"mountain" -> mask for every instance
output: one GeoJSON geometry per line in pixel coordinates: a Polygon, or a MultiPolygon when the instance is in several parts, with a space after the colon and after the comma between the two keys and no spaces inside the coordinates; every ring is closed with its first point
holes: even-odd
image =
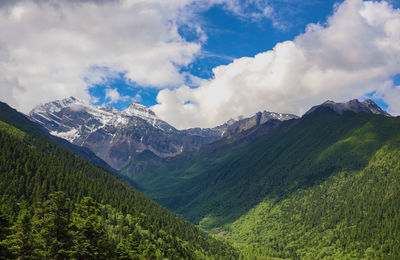
{"type": "Polygon", "coordinates": [[[138,103],[133,103],[122,112],[113,108],[92,105],[73,97],[57,100],[37,107],[31,111],[29,115],[30,119],[46,128],[53,135],[65,139],[74,144],[88,148],[114,168],[118,169],[129,164],[136,156],[144,151],[150,151],[159,158],[172,157],[183,152],[197,151],[204,144],[211,143],[221,138],[261,124],[271,119],[284,120],[296,117],[292,115],[263,112],[249,119],[235,120],[214,128],[195,128],[184,130],[178,130],[158,118],[152,110],[138,103]]]}
{"type": "Polygon", "coordinates": [[[251,117],[247,118],[243,118],[239,120],[231,122],[227,126],[225,131],[224,132],[223,137],[231,136],[233,135],[264,124],[271,120],[284,121],[298,118],[298,116],[291,114],[286,114],[264,111],[263,112],[259,112],[255,115],[251,117]]]}
{"type": "MultiPolygon", "coordinates": [[[[0,230],[2,230],[0,238],[0,257],[7,259],[121,259],[205,259],[238,258],[238,254],[232,247],[207,235],[188,222],[145,197],[121,179],[66,150],[45,137],[23,131],[0,120],[0,230]]],[[[28,128],[34,127],[33,122],[28,128]]]]}
{"type": "Polygon", "coordinates": [[[65,139],[76,145],[87,147],[97,155],[113,167],[117,169],[128,163],[135,154],[148,150],[160,157],[166,157],[173,156],[184,151],[190,151],[198,149],[203,144],[215,140],[215,136],[204,137],[188,134],[178,130],[167,123],[157,118],[153,111],[137,103],[132,103],[127,109],[120,111],[110,107],[94,106],[73,97],[48,103],[37,107],[30,112],[29,116],[31,120],[38,123],[47,129],[51,134],[65,139]]]}
{"type": "MultiPolygon", "coordinates": [[[[30,134],[50,140],[70,151],[91,162],[97,166],[115,174],[129,181],[125,178],[118,172],[104,161],[98,157],[89,149],[85,147],[74,145],[64,139],[51,135],[45,128],[38,124],[33,122],[27,117],[23,114],[12,108],[6,103],[0,102],[0,120],[11,125],[12,125],[20,130],[30,134]]],[[[130,182],[133,186],[137,185],[131,181],[130,182]]]]}
{"type": "Polygon", "coordinates": [[[239,117],[237,120],[233,119],[228,120],[227,122],[219,126],[212,128],[193,128],[182,131],[193,135],[206,136],[210,136],[229,137],[231,136],[247,130],[251,128],[259,126],[266,123],[270,120],[284,121],[298,118],[298,116],[291,114],[278,113],[272,112],[265,111],[256,113],[254,116],[247,118],[239,117]]]}
{"type": "Polygon", "coordinates": [[[309,114],[316,110],[317,108],[322,107],[327,107],[340,114],[342,114],[346,111],[352,111],[357,113],[362,112],[370,113],[379,115],[390,116],[390,114],[385,111],[378,106],[375,102],[369,99],[366,100],[361,102],[359,100],[355,99],[349,101],[345,103],[338,103],[331,101],[327,101],[320,105],[312,107],[309,111],[306,112],[306,114],[309,114]]]}
{"type": "MultiPolygon", "coordinates": [[[[140,179],[144,176],[152,176],[157,178],[158,172],[156,169],[161,168],[180,160],[186,160],[191,161],[190,158],[200,158],[204,155],[211,154],[214,156],[219,156],[248,145],[254,142],[278,128],[284,122],[276,119],[268,119],[265,123],[251,127],[247,129],[243,128],[239,131],[232,131],[230,132],[225,129],[224,133],[229,133],[224,135],[222,138],[209,144],[204,144],[198,151],[180,154],[180,155],[175,156],[180,159],[175,159],[175,157],[169,158],[160,158],[149,151],[146,151],[136,156],[125,166],[120,169],[120,172],[132,180],[140,179]]],[[[247,119],[241,119],[246,123],[247,119]]],[[[238,122],[232,120],[233,123],[238,122]]],[[[142,187],[136,186],[140,189],[142,187]]]]}
{"type": "MultiPolygon", "coordinates": [[[[397,259],[400,254],[400,117],[378,115],[371,110],[365,111],[353,108],[343,111],[324,102],[299,119],[281,122],[275,127],[270,127],[268,132],[243,145],[237,145],[235,141],[207,145],[203,151],[182,154],[161,165],[147,169],[133,176],[147,195],[163,205],[213,233],[226,232],[225,239],[243,246],[251,257],[255,255],[288,258],[321,259],[367,258],[374,259],[390,258],[397,259]]],[[[352,102],[347,104],[359,104],[363,107],[371,102],[352,102]]],[[[250,131],[243,139],[251,138],[255,132],[250,131]]]]}

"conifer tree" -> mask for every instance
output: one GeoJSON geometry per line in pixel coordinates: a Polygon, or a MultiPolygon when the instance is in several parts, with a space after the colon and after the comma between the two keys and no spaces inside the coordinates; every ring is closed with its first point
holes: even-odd
{"type": "Polygon", "coordinates": [[[43,254],[46,258],[57,259],[65,259],[70,258],[72,242],[72,235],[69,227],[71,220],[70,218],[69,199],[66,199],[63,192],[56,192],[49,195],[49,200],[43,203],[43,212],[41,213],[39,218],[35,219],[34,226],[37,230],[39,236],[38,240],[40,240],[42,246],[43,254]]]}
{"type": "Polygon", "coordinates": [[[3,242],[8,248],[14,256],[18,257],[18,259],[32,259],[38,257],[36,242],[37,241],[34,237],[32,230],[31,215],[30,211],[26,209],[22,209],[15,224],[10,228],[11,233],[3,242]]]}
{"type": "Polygon", "coordinates": [[[102,224],[97,205],[91,197],[86,197],[78,204],[77,204],[73,213],[72,226],[74,231],[73,246],[73,256],[78,259],[107,259],[109,256],[110,248],[110,244],[107,237],[106,231],[103,224],[102,224]]]}
{"type": "Polygon", "coordinates": [[[11,257],[11,253],[8,249],[5,243],[5,239],[6,239],[10,232],[9,233],[10,224],[9,220],[5,214],[4,215],[2,211],[0,211],[0,260],[12,258],[11,257]]]}

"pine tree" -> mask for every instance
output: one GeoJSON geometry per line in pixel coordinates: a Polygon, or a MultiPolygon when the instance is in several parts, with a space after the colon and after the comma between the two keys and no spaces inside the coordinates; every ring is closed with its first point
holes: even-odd
{"type": "Polygon", "coordinates": [[[4,213],[0,211],[0,259],[7,259],[11,258],[11,253],[8,249],[5,243],[5,239],[6,239],[10,232],[9,233],[10,224],[9,220],[6,215],[2,214],[4,213]]]}
{"type": "Polygon", "coordinates": [[[46,258],[57,259],[66,259],[70,257],[72,244],[72,235],[69,227],[71,220],[70,216],[71,214],[69,207],[69,199],[66,199],[63,192],[57,192],[49,195],[49,200],[43,203],[43,212],[37,212],[38,217],[35,219],[34,226],[37,229],[39,236],[38,240],[40,240],[42,246],[43,254],[46,258]]]}
{"type": "Polygon", "coordinates": [[[110,244],[107,237],[106,231],[100,217],[97,205],[91,197],[85,197],[76,207],[73,213],[72,228],[74,230],[73,241],[73,256],[78,259],[106,259],[110,257],[110,244]]]}
{"type": "Polygon", "coordinates": [[[31,214],[29,210],[25,209],[22,209],[15,224],[10,228],[11,233],[4,241],[4,243],[12,253],[12,254],[20,259],[33,259],[38,257],[38,253],[35,249],[37,248],[36,241],[37,241],[34,236],[32,232],[31,214]]]}
{"type": "MultiPolygon", "coordinates": [[[[130,259],[143,258],[144,251],[153,256],[166,256],[167,250],[160,251],[157,232],[162,229],[172,236],[177,243],[168,244],[167,248],[179,253],[173,254],[187,259],[180,249],[183,243],[190,243],[189,252],[192,258],[199,249],[209,256],[220,253],[203,251],[214,241],[192,235],[199,232],[195,227],[143,196],[122,180],[46,140],[22,132],[15,128],[0,121],[0,207],[11,222],[8,235],[1,230],[1,235],[5,238],[0,245],[12,254],[1,258],[36,259],[106,259],[124,257],[130,259]],[[62,190],[70,201],[64,200],[62,193],[50,194],[62,190]],[[135,233],[131,246],[128,241],[131,233],[135,233]],[[125,248],[121,245],[117,251],[118,243],[125,241],[125,248]],[[77,204],[72,215],[72,202],[77,204]],[[108,208],[99,215],[100,208],[108,208]],[[85,196],[90,196],[94,199],[81,199],[85,196]]],[[[223,249],[220,243],[217,248],[223,249]]]]}

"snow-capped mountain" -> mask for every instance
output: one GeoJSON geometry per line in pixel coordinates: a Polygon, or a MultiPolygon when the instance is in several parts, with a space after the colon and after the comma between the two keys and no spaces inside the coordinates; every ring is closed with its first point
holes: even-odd
{"type": "Polygon", "coordinates": [[[172,131],[176,131],[176,129],[164,121],[160,120],[153,111],[148,108],[145,106],[139,103],[133,102],[135,103],[131,103],[129,107],[122,111],[121,115],[130,117],[134,116],[142,119],[153,126],[162,130],[165,131],[171,132],[172,131]]]}
{"type": "Polygon", "coordinates": [[[231,120],[220,126],[213,128],[195,128],[184,130],[178,130],[166,122],[158,118],[152,110],[138,103],[133,103],[122,112],[112,107],[95,106],[74,97],[64,99],[46,103],[35,108],[29,113],[29,118],[43,126],[53,135],[65,139],[74,144],[88,148],[114,168],[119,169],[128,163],[138,153],[148,150],[160,157],[167,157],[174,156],[185,151],[192,151],[197,150],[203,145],[264,123],[271,119],[285,120],[297,117],[293,115],[266,112],[258,113],[253,117],[237,120],[231,120]]]}
{"type": "Polygon", "coordinates": [[[215,136],[204,137],[190,134],[176,129],[167,123],[159,119],[154,112],[142,105],[137,103],[132,103],[129,107],[122,111],[109,107],[99,106],[95,106],[73,97],[65,99],[51,102],[37,107],[30,112],[29,116],[31,120],[40,124],[46,128],[51,134],[65,139],[76,145],[87,147],[117,170],[128,163],[135,154],[148,150],[160,157],[164,157],[173,156],[184,151],[189,151],[198,149],[202,144],[211,142],[219,138],[215,136]]]}
{"type": "Polygon", "coordinates": [[[284,121],[299,118],[298,116],[291,114],[287,114],[264,111],[262,112],[257,112],[254,116],[246,118],[240,117],[237,119],[230,119],[225,123],[219,126],[212,128],[194,128],[188,129],[183,131],[191,134],[203,136],[213,136],[228,137],[234,134],[236,134],[254,127],[264,124],[270,120],[275,120],[284,121]]]}
{"type": "Polygon", "coordinates": [[[227,125],[225,131],[224,129],[223,137],[228,136],[245,131],[251,128],[262,125],[271,120],[275,120],[284,121],[298,118],[298,116],[291,114],[276,113],[274,112],[262,111],[264,112],[259,112],[257,113],[253,116],[248,118],[244,118],[236,121],[235,120],[231,120],[227,122],[227,125]]]}
{"type": "Polygon", "coordinates": [[[38,106],[31,111],[29,115],[32,120],[42,124],[49,130],[52,135],[58,136],[72,142],[79,138],[83,135],[90,134],[100,129],[112,126],[117,126],[122,127],[132,123],[137,124],[138,119],[143,120],[147,123],[156,128],[166,132],[177,131],[172,126],[161,120],[157,117],[153,111],[138,103],[132,103],[129,107],[122,111],[116,109],[111,107],[97,106],[91,105],[81,100],[74,97],[70,97],[65,99],[51,102],[38,106]]]}

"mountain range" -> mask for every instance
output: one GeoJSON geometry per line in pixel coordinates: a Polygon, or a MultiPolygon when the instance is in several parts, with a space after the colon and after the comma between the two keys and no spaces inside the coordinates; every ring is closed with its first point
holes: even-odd
{"type": "MultiPolygon", "coordinates": [[[[64,139],[50,134],[47,129],[38,124],[34,123],[25,115],[17,111],[11,107],[7,103],[0,102],[0,120],[4,122],[12,125],[22,131],[37,135],[43,138],[49,139],[54,142],[71,152],[72,152],[89,161],[99,167],[113,173],[114,174],[120,176],[120,173],[110,166],[104,161],[98,157],[88,148],[75,145],[64,139]]],[[[129,182],[133,185],[135,183],[129,182]]]]}
{"type": "MultiPolygon", "coordinates": [[[[98,204],[98,209],[105,218],[104,225],[116,248],[108,253],[119,256],[139,253],[152,258],[175,257],[187,259],[275,259],[397,259],[400,255],[400,117],[393,117],[371,100],[354,100],[344,103],[329,101],[313,107],[301,117],[264,111],[251,117],[232,120],[216,128],[178,130],[160,119],[149,109],[135,102],[123,111],[89,104],[72,97],[38,106],[27,117],[0,103],[0,138],[6,153],[0,153],[0,166],[5,169],[0,182],[3,192],[0,199],[5,202],[0,211],[11,217],[17,226],[17,212],[12,201],[38,202],[49,198],[44,205],[51,204],[52,192],[60,189],[75,202],[82,203],[81,196],[90,195],[98,204]],[[128,180],[141,192],[163,206],[206,231],[200,232],[191,225],[124,184],[128,180]],[[107,161],[113,168],[111,174],[77,158],[71,152],[78,154],[81,148],[90,152],[80,156],[107,170],[107,161]],[[54,147],[54,143],[64,146],[69,152],[54,147]],[[129,214],[135,215],[133,223],[129,214]]],[[[13,241],[9,234],[0,247],[13,241]]],[[[33,223],[42,216],[34,212],[33,223]]],[[[31,210],[40,213],[43,209],[39,207],[31,210]]]]}
{"type": "Polygon", "coordinates": [[[223,258],[238,259],[238,252],[234,248],[205,234],[193,225],[144,196],[116,174],[94,164],[76,153],[80,151],[71,144],[66,149],[58,143],[59,139],[52,137],[44,129],[4,103],[0,104],[0,259],[189,259],[219,259],[223,258]]]}
{"type": "Polygon", "coordinates": [[[291,115],[266,112],[260,113],[250,118],[239,120],[231,120],[223,125],[212,128],[195,128],[184,130],[178,130],[166,122],[159,119],[153,111],[138,103],[133,103],[123,111],[108,107],[91,105],[74,97],[47,103],[34,108],[29,114],[30,119],[47,129],[52,135],[63,138],[76,145],[88,148],[114,168],[119,169],[128,164],[136,155],[148,150],[162,158],[175,156],[183,152],[197,151],[204,144],[211,143],[219,139],[261,124],[273,119],[282,121],[298,117],[291,115]]]}
{"type": "Polygon", "coordinates": [[[282,122],[277,125],[271,125],[271,121],[254,129],[250,129],[230,138],[222,139],[195,152],[182,154],[160,164],[148,167],[131,176],[143,189],[144,194],[203,228],[215,234],[224,232],[226,239],[239,244],[251,251],[250,255],[254,258],[254,252],[259,252],[260,259],[265,255],[284,258],[319,259],[367,258],[376,259],[400,255],[400,228],[396,226],[399,222],[400,188],[400,118],[390,116],[371,101],[352,100],[346,104],[329,102],[314,107],[301,118],[282,122]]]}
{"type": "MultiPolygon", "coordinates": [[[[235,140],[239,138],[233,136],[241,136],[242,144],[246,143],[255,138],[256,134],[245,137],[249,132],[256,131],[261,136],[272,127],[277,127],[281,122],[292,119],[298,119],[297,115],[270,112],[266,111],[256,113],[254,116],[247,118],[231,119],[222,125],[211,128],[194,128],[182,130],[178,130],[166,122],[158,118],[152,110],[140,104],[135,102],[122,111],[109,107],[91,105],[74,97],[70,97],[62,100],[58,100],[37,106],[29,114],[29,119],[39,124],[54,136],[64,139],[73,144],[90,150],[114,169],[121,170],[131,175],[151,165],[158,165],[160,161],[166,160],[181,153],[198,151],[202,147],[215,142],[223,143],[230,139],[235,140]],[[144,151],[145,155],[138,156],[144,151]]],[[[339,113],[346,111],[367,112],[376,114],[389,115],[371,100],[360,101],[352,100],[346,103],[337,103],[329,101],[310,109],[306,114],[310,113],[320,106],[328,107],[339,113]]]]}

